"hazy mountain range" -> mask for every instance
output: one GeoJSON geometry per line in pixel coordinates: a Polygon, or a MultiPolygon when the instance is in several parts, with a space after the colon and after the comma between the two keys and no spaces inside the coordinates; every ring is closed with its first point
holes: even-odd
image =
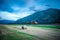
{"type": "Polygon", "coordinates": [[[60,18],[60,10],[58,9],[49,9],[47,10],[41,11],[37,11],[37,12],[33,14],[28,16],[21,19],[19,19],[15,22],[18,23],[25,23],[38,22],[40,25],[40,23],[44,24],[42,23],[49,23],[47,24],[52,23],[59,23],[60,21],[59,16],[60,18]]]}
{"type": "Polygon", "coordinates": [[[10,24],[15,22],[16,21],[8,20],[0,20],[0,24],[10,24]]]}
{"type": "Polygon", "coordinates": [[[16,21],[4,20],[0,20],[0,23],[26,23],[37,22],[39,24],[49,24],[56,23],[60,23],[60,18],[59,20],[60,16],[60,10],[58,9],[50,9],[52,8],[46,10],[40,11],[38,11],[34,13],[33,14],[28,16],[21,19],[19,19],[16,21]]]}

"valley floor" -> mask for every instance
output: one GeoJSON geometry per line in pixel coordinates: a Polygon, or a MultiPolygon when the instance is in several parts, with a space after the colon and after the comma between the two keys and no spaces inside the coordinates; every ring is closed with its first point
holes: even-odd
{"type": "MultiPolygon", "coordinates": [[[[54,28],[54,26],[51,25],[47,25],[47,26],[44,25],[45,27],[44,27],[41,25],[40,27],[37,27],[38,25],[4,25],[5,28],[9,29],[11,31],[12,30],[13,32],[16,32],[14,34],[18,32],[22,32],[22,33],[25,33],[31,36],[31,35],[35,35],[31,37],[31,39],[30,40],[32,39],[32,40],[60,40],[60,29],[54,28]],[[25,29],[22,29],[22,26],[24,26],[25,27],[25,29]],[[52,26],[50,29],[50,26],[52,26]],[[47,27],[45,28],[45,27],[47,27]],[[33,38],[33,37],[35,37],[33,38]],[[52,28],[53,27],[53,28],[52,28]]],[[[23,38],[25,35],[23,35],[23,38]]],[[[26,39],[26,40],[29,40],[29,39],[26,39]]],[[[24,38],[23,40],[25,40],[24,38]]],[[[27,38],[25,37],[25,38],[27,38]]],[[[11,32],[12,33],[12,32],[11,32]]],[[[19,34],[20,35],[20,34],[19,34]]]]}

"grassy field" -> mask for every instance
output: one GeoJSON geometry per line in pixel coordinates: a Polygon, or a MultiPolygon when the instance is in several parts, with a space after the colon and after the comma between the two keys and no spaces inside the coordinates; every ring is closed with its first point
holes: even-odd
{"type": "Polygon", "coordinates": [[[4,28],[6,27],[1,25],[0,28],[0,40],[38,40],[40,39],[35,36],[24,33],[16,31],[17,30],[10,30],[6,28],[4,28]]]}
{"type": "Polygon", "coordinates": [[[46,28],[53,28],[60,29],[60,26],[56,25],[58,26],[54,25],[31,25],[29,26],[35,27],[46,28]]]}
{"type": "MultiPolygon", "coordinates": [[[[31,25],[27,24],[29,25],[26,24],[29,28],[30,26],[33,27],[45,28],[53,28],[60,29],[60,26],[58,25],[39,25],[41,24],[35,25],[31,25]]],[[[22,26],[22,24],[16,24],[15,26],[15,24],[11,26],[15,27],[18,26],[22,26]]],[[[23,23],[23,25],[24,25],[24,24],[23,23]]]]}
{"type": "MultiPolygon", "coordinates": [[[[57,32],[59,32],[59,30],[55,30],[55,29],[60,29],[60,26],[55,26],[55,25],[0,25],[0,40],[48,40],[49,38],[48,39],[44,37],[44,33],[47,34],[50,31],[51,33],[57,34],[57,32]],[[22,31],[20,29],[17,29],[17,27],[26,26],[29,27],[31,33],[33,31],[33,34],[34,34],[34,32],[37,33],[37,36],[34,35],[30,35],[30,33],[27,33],[27,32],[29,32],[28,30],[22,30],[23,32],[19,32],[19,31],[22,31]],[[37,32],[38,31],[39,33],[42,32],[42,34],[44,38],[39,38],[41,34],[40,35],[37,32]],[[8,27],[10,28],[11,27],[12,29],[9,29],[7,28],[8,27]],[[30,27],[32,27],[32,31],[31,31],[30,27]],[[25,34],[24,31],[27,31],[25,34]],[[45,30],[45,29],[48,29],[48,30],[45,30]],[[49,31],[46,33],[46,31],[49,31]],[[35,30],[35,28],[37,29],[35,30]],[[15,28],[16,30],[14,30],[15,28]],[[53,28],[54,30],[52,30],[53,28]],[[37,36],[39,36],[38,38],[37,36]],[[43,32],[43,31],[45,31],[43,32]],[[50,29],[51,29],[51,30],[50,29]],[[40,31],[39,30],[40,30],[40,31]],[[55,30],[55,31],[54,30],[55,30]],[[36,32],[35,31],[36,31],[36,32]],[[55,33],[54,32],[55,32],[55,33]]],[[[52,35],[49,33],[49,35],[52,35]]],[[[47,35],[45,35],[46,37],[47,35]]],[[[55,35],[54,36],[55,36],[55,35]]],[[[48,37],[49,37],[49,36],[48,37]]]]}

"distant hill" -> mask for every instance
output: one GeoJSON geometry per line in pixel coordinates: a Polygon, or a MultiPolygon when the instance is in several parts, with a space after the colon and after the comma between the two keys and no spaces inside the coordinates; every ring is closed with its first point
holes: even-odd
{"type": "Polygon", "coordinates": [[[0,24],[10,24],[15,22],[11,20],[0,20],[0,24]]]}
{"type": "Polygon", "coordinates": [[[49,24],[60,23],[60,18],[59,20],[60,16],[60,10],[58,9],[49,9],[42,11],[38,11],[34,13],[33,14],[28,16],[21,19],[19,19],[14,23],[26,23],[37,22],[39,24],[49,24]]]}

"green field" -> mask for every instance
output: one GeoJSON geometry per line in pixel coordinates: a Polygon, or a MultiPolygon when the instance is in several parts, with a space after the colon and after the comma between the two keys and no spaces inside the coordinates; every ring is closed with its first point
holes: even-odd
{"type": "MultiPolygon", "coordinates": [[[[44,25],[38,24],[36,25],[24,24],[22,25],[26,25],[29,27],[29,26],[34,27],[45,28],[55,28],[60,29],[60,26],[56,25],[44,25]]],[[[23,26],[21,25],[23,24],[15,24],[17,25],[14,24],[13,26],[23,26]]]]}
{"type": "Polygon", "coordinates": [[[38,40],[40,39],[35,36],[24,33],[16,31],[17,30],[10,30],[5,27],[6,26],[1,25],[0,28],[0,40],[38,40]],[[4,32],[2,35],[1,31],[5,31],[4,32]],[[6,34],[5,32],[6,30],[6,34]],[[5,34],[4,35],[4,33],[5,33],[5,34]]]}
{"type": "Polygon", "coordinates": [[[52,25],[31,25],[29,26],[35,27],[46,28],[55,28],[60,29],[60,26],[52,25]]]}
{"type": "MultiPolygon", "coordinates": [[[[27,34],[22,32],[18,32],[17,30],[13,30],[9,29],[4,25],[0,25],[0,40],[40,40],[40,38],[34,35],[27,34]]],[[[48,28],[53,29],[51,28],[56,29],[60,29],[60,26],[56,26],[48,25],[26,25],[29,27],[33,27],[37,28],[48,29],[48,28]]],[[[18,26],[23,26],[21,25],[8,25],[9,27],[12,26],[14,28],[18,26]]],[[[41,40],[45,40],[47,39],[42,39],[41,37],[41,40]]]]}

